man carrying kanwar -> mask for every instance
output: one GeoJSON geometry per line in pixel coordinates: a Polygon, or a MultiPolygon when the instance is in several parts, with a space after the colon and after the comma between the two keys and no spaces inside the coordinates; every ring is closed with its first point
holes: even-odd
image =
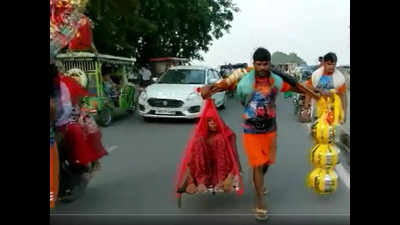
{"type": "Polygon", "coordinates": [[[267,49],[259,47],[253,54],[253,63],[254,69],[249,72],[244,69],[235,70],[231,75],[226,78],[221,80],[214,84],[205,86],[200,89],[201,95],[205,100],[217,92],[228,90],[234,90],[241,103],[245,108],[242,116],[244,120],[242,124],[243,132],[243,142],[248,161],[253,173],[253,179],[256,195],[256,206],[254,210],[255,216],[257,220],[267,220],[268,214],[266,204],[264,204],[264,196],[268,191],[264,186],[264,177],[270,165],[275,164],[276,154],[277,129],[276,120],[276,105],[275,103],[278,92],[294,91],[302,94],[304,91],[297,86],[292,86],[276,74],[270,71],[271,63],[271,54],[267,49]]]}

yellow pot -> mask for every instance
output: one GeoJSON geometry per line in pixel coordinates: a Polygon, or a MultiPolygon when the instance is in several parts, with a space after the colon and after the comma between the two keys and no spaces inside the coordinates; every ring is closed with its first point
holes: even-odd
{"type": "Polygon", "coordinates": [[[319,168],[315,168],[309,175],[307,181],[309,187],[313,189],[316,193],[321,194],[328,194],[332,193],[337,190],[338,177],[335,171],[331,169],[330,170],[319,168]]]}
{"type": "Polygon", "coordinates": [[[335,128],[335,127],[330,125],[322,119],[318,119],[312,126],[312,135],[316,143],[325,144],[334,143],[335,139],[335,133],[336,135],[335,128]]]}
{"type": "Polygon", "coordinates": [[[338,151],[337,151],[335,146],[330,144],[317,144],[311,149],[310,156],[310,160],[314,167],[327,169],[331,169],[335,167],[338,161],[339,157],[338,151]]]}

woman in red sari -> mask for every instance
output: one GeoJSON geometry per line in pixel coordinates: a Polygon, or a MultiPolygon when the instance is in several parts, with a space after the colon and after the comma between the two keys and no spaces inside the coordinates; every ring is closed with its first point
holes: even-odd
{"type": "Polygon", "coordinates": [[[87,111],[81,108],[79,104],[81,98],[90,94],[83,88],[72,78],[60,75],[60,90],[61,94],[60,99],[60,103],[62,111],[58,116],[56,123],[58,130],[62,133],[63,139],[63,146],[66,151],[66,156],[69,163],[76,166],[84,166],[89,167],[89,163],[93,163],[93,169],[99,169],[100,164],[98,160],[102,157],[107,154],[107,153],[102,144],[101,139],[101,133],[94,120],[88,115],[87,111]]]}
{"type": "Polygon", "coordinates": [[[236,139],[235,135],[224,123],[219,117],[217,110],[212,100],[207,100],[199,121],[195,128],[193,135],[185,152],[184,157],[179,167],[178,176],[176,183],[176,190],[179,198],[182,193],[196,194],[195,193],[210,191],[217,192],[227,192],[236,191],[242,194],[242,189],[239,184],[240,180],[240,165],[236,147],[236,139]]]}

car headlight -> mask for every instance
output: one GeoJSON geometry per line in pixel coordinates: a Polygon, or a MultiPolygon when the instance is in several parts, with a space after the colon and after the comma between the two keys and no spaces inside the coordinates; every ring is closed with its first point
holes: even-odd
{"type": "Polygon", "coordinates": [[[188,101],[196,99],[200,97],[200,96],[197,92],[193,92],[190,94],[189,95],[186,99],[188,101]]]}
{"type": "Polygon", "coordinates": [[[139,97],[139,100],[144,102],[145,101],[147,100],[148,96],[146,91],[145,90],[143,91],[142,92],[139,97]]]}

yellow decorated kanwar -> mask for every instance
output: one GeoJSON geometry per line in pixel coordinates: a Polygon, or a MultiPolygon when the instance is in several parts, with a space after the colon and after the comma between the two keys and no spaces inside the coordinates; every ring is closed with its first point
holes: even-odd
{"type": "Polygon", "coordinates": [[[328,194],[336,191],[338,179],[334,169],[339,160],[339,156],[335,142],[336,128],[344,119],[344,113],[341,100],[334,90],[331,90],[331,95],[327,97],[320,97],[316,104],[316,114],[317,118],[316,122],[312,125],[311,132],[314,141],[314,145],[310,151],[310,162],[315,168],[307,177],[307,183],[309,187],[319,194],[328,194]]]}

